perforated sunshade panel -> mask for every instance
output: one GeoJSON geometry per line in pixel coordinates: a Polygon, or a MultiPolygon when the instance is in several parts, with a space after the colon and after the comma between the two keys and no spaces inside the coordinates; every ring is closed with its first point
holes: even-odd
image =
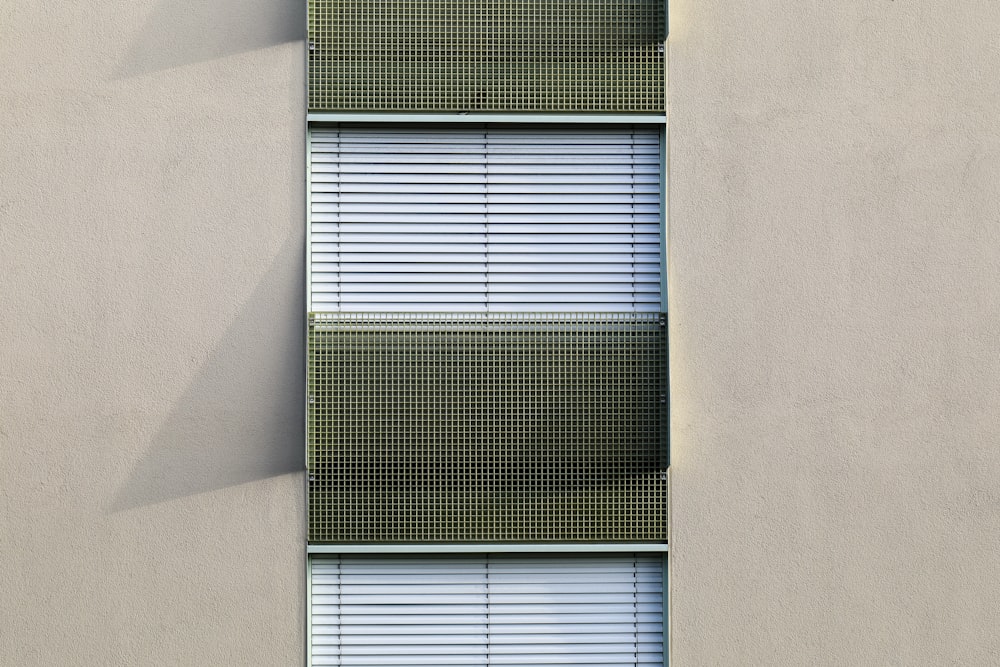
{"type": "Polygon", "coordinates": [[[666,540],[666,337],[664,317],[657,313],[597,314],[391,314],[313,313],[309,325],[309,403],[310,540],[321,543],[454,542],[634,542],[666,540]]]}
{"type": "Polygon", "coordinates": [[[481,0],[474,2],[451,0],[309,0],[309,103],[311,111],[344,111],[625,112],[659,113],[664,110],[664,62],[665,10],[663,0],[481,0]]]}

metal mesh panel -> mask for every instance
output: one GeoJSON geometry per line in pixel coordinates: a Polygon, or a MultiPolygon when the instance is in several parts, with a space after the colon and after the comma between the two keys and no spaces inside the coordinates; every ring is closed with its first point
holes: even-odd
{"type": "Polygon", "coordinates": [[[540,111],[660,112],[664,110],[664,67],[665,3],[661,0],[485,0],[474,2],[453,0],[309,0],[309,104],[312,111],[540,111]]]}
{"type": "Polygon", "coordinates": [[[309,318],[309,403],[310,539],[315,542],[399,542],[664,541],[666,537],[666,341],[664,316],[657,314],[386,314],[313,313],[309,318]]]}

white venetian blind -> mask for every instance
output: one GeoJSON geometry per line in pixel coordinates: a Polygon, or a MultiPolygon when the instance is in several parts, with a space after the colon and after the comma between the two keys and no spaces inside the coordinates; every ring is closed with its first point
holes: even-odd
{"type": "Polygon", "coordinates": [[[547,311],[628,312],[660,310],[660,149],[658,129],[642,126],[508,126],[500,125],[422,126],[347,125],[311,132],[311,310],[319,311],[378,312],[476,312],[547,311]]]}
{"type": "Polygon", "coordinates": [[[314,557],[312,562],[311,657],[314,666],[505,665],[527,667],[546,665],[644,666],[663,665],[662,562],[660,556],[590,555],[532,557],[495,555],[404,557],[366,556],[314,557]]]}

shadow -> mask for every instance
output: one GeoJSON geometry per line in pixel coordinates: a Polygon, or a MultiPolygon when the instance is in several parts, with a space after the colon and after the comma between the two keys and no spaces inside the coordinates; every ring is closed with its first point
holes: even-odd
{"type": "Polygon", "coordinates": [[[306,3],[301,1],[247,0],[161,0],[133,42],[116,72],[119,78],[132,77],[304,39],[306,34],[306,3]]]}
{"type": "Polygon", "coordinates": [[[302,237],[293,233],[241,311],[152,439],[151,445],[107,509],[116,512],[304,470],[304,395],[305,389],[302,237]]]}

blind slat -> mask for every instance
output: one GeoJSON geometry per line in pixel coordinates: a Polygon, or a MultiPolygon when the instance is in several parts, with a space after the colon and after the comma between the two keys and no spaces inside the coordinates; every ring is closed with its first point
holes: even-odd
{"type": "Polygon", "coordinates": [[[312,599],[311,652],[314,664],[339,665],[383,665],[464,664],[471,659],[482,665],[641,665],[662,663],[662,562],[659,556],[594,554],[565,556],[476,555],[450,563],[436,563],[430,555],[369,560],[364,556],[319,556],[312,558],[312,599]],[[659,595],[640,594],[640,588],[647,585],[658,589],[659,595]],[[318,593],[335,590],[338,594],[318,593]]]}
{"type": "Polygon", "coordinates": [[[314,307],[353,311],[483,312],[495,309],[507,312],[522,310],[647,311],[660,300],[660,162],[658,129],[622,126],[541,127],[484,126],[349,126],[312,132],[311,281],[314,307]]]}

